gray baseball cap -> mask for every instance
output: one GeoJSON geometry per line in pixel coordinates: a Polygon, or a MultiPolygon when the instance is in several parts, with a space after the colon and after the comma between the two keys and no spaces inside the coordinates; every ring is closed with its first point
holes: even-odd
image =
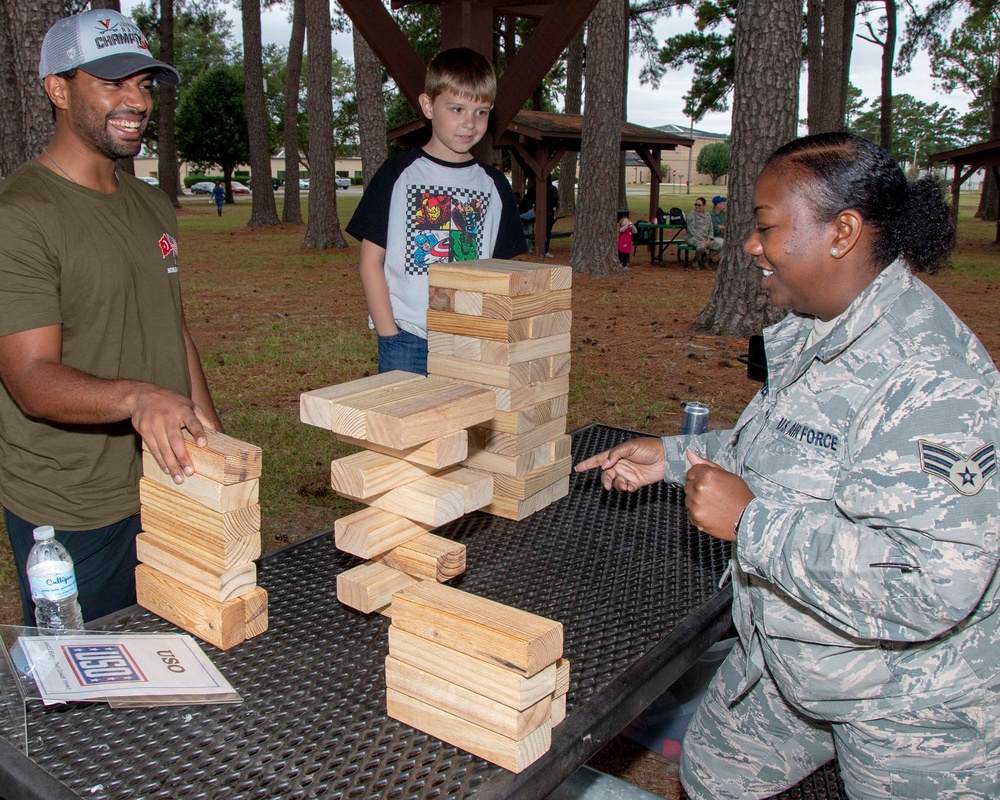
{"type": "Polygon", "coordinates": [[[149,72],[159,82],[171,85],[180,84],[180,74],[171,66],[152,57],[145,37],[133,21],[117,12],[107,9],[95,9],[59,20],[47,32],[42,43],[39,71],[40,78],[78,68],[98,78],[109,80],[118,80],[138,73],[149,72]]]}

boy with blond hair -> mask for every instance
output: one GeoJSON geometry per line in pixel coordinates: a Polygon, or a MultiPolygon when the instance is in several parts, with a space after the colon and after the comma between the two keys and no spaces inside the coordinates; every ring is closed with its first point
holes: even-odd
{"type": "Polygon", "coordinates": [[[346,230],[362,242],[359,269],[369,315],[369,326],[377,332],[379,372],[400,369],[426,375],[427,350],[428,266],[433,263],[490,258],[511,258],[528,250],[510,184],[499,170],[474,158],[470,152],[485,134],[496,91],[496,74],[485,57],[468,48],[454,48],[440,52],[429,65],[419,108],[431,124],[431,138],[424,147],[389,158],[372,178],[346,230]]]}

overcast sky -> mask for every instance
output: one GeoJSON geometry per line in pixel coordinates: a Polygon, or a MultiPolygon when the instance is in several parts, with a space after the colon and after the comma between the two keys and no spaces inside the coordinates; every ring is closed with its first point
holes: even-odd
{"type": "MultiPolygon", "coordinates": [[[[668,74],[657,90],[640,83],[641,58],[633,58],[630,63],[628,118],[630,122],[651,127],[667,124],[689,125],[690,121],[683,113],[683,96],[691,86],[692,68],[668,74]]],[[[954,107],[961,113],[967,112],[969,97],[963,93],[946,94],[934,90],[928,61],[924,53],[915,59],[911,73],[893,80],[893,94],[908,93],[927,103],[937,102],[954,107]]],[[[862,90],[866,98],[873,99],[879,95],[881,47],[855,37],[851,68],[851,82],[862,90]]],[[[287,46],[290,29],[287,12],[281,8],[262,12],[262,35],[265,44],[271,42],[287,46]]],[[[693,29],[693,17],[689,11],[683,11],[657,23],[657,32],[661,41],[672,35],[693,29]]],[[[710,113],[694,126],[700,129],[720,133],[729,133],[730,115],[726,113],[710,113]]],[[[353,61],[351,34],[334,34],[333,46],[345,60],[353,61]]],[[[241,38],[239,14],[230,9],[235,37],[241,38]]],[[[805,104],[804,89],[807,79],[803,72],[800,118],[805,118],[805,104]]],[[[128,14],[136,0],[122,0],[123,12],[128,14]]],[[[862,30],[859,17],[858,31],[862,30]]]]}

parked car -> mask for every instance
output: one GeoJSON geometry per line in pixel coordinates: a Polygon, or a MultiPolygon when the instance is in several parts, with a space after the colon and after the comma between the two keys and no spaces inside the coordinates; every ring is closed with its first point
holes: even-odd
{"type": "Polygon", "coordinates": [[[250,194],[252,190],[242,183],[237,181],[231,181],[232,192],[235,194],[250,194]]]}
{"type": "Polygon", "coordinates": [[[139,177],[139,179],[155,187],[159,187],[159,182],[157,178],[148,176],[143,177],[139,177]]]}
{"type": "Polygon", "coordinates": [[[214,183],[210,181],[202,181],[192,184],[189,188],[192,194],[211,194],[215,187],[214,183]]]}
{"type": "MultiPolygon", "coordinates": [[[[282,185],[282,181],[276,178],[272,178],[272,185],[274,190],[276,190],[282,185]]],[[[249,189],[253,190],[253,183],[252,178],[248,178],[245,183],[245,184],[249,189]]]]}
{"type": "Polygon", "coordinates": [[[351,181],[348,177],[336,176],[335,179],[335,184],[338,189],[348,189],[351,185],[351,181]]]}
{"type": "Polygon", "coordinates": [[[301,189],[308,190],[310,187],[310,178],[299,178],[299,188],[301,189]]]}

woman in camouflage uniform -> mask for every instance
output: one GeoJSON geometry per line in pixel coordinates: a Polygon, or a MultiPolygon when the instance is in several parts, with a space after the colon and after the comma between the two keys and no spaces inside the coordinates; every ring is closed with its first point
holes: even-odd
{"type": "Polygon", "coordinates": [[[947,255],[955,236],[939,189],[931,178],[909,183],[889,154],[860,137],[835,132],[792,141],[770,157],[754,188],[755,229],[744,245],[772,302],[793,312],[765,332],[769,378],[732,430],[685,437],[632,440],[578,464],[578,470],[602,466],[604,487],[629,491],[661,479],[684,481],[691,522],[709,535],[734,542],[732,568],[737,643],[710,686],[685,738],[682,782],[692,798],[761,798],[782,791],[836,755],[851,798],[1000,798],[1000,504],[996,456],[1000,427],[1000,374],[976,337],[911,271],[933,271],[947,255]]]}

